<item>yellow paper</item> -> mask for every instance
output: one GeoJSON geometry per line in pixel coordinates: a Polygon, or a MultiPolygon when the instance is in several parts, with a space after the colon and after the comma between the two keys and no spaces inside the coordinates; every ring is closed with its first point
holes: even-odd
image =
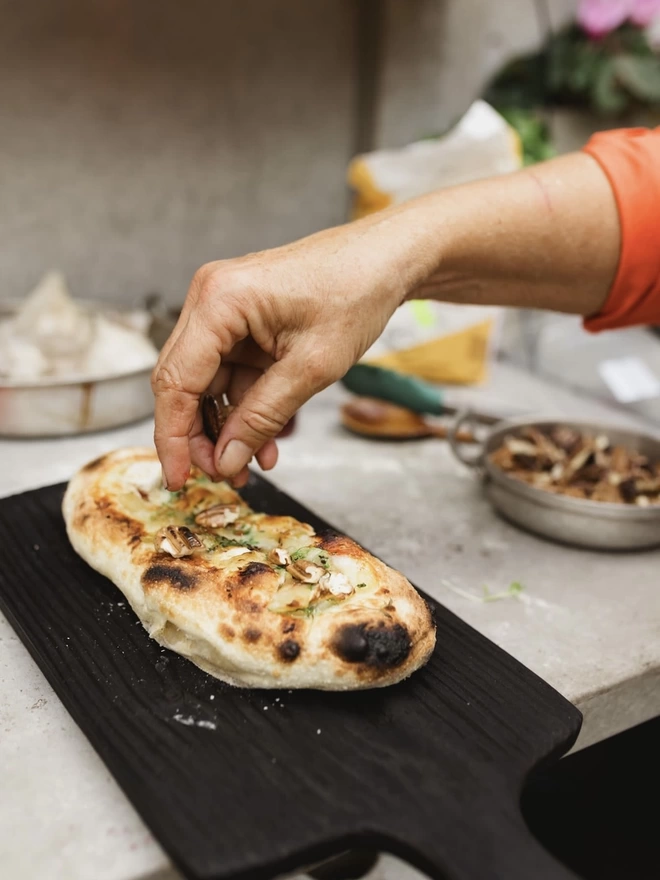
{"type": "Polygon", "coordinates": [[[468,327],[464,330],[405,349],[394,351],[366,361],[371,364],[380,366],[440,384],[476,384],[485,380],[489,345],[494,321],[488,320],[468,327]]]}
{"type": "Polygon", "coordinates": [[[386,208],[393,203],[393,198],[386,193],[381,191],[376,185],[372,174],[367,163],[362,157],[358,157],[350,163],[348,171],[348,182],[355,192],[351,214],[351,219],[356,220],[386,208]]]}

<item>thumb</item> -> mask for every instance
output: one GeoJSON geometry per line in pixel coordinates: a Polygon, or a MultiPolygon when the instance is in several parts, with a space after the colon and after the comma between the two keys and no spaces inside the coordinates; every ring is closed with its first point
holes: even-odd
{"type": "Polygon", "coordinates": [[[300,407],[320,389],[330,384],[331,379],[319,376],[319,372],[306,363],[304,358],[289,356],[273,364],[246,392],[238,405],[231,414],[222,430],[216,450],[216,465],[218,473],[225,478],[233,477],[241,471],[266,441],[277,436],[300,407]]]}

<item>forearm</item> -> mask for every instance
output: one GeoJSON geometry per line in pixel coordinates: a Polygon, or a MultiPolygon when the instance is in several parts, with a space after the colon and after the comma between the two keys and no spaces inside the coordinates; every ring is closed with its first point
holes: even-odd
{"type": "MultiPolygon", "coordinates": [[[[424,280],[415,284],[407,298],[429,298],[454,302],[538,308],[589,315],[599,312],[615,276],[621,246],[618,212],[609,182],[597,162],[586,154],[574,153],[514,174],[440,191],[401,208],[415,226],[436,242],[436,264],[424,280]]],[[[421,247],[422,259],[428,264],[428,241],[421,247]]]]}

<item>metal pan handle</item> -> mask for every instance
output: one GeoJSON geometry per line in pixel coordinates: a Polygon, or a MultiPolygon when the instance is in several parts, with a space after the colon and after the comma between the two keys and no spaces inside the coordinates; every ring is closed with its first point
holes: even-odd
{"type": "Polygon", "coordinates": [[[460,432],[467,428],[474,435],[479,418],[469,409],[459,411],[449,430],[448,441],[454,455],[461,463],[470,468],[481,473],[484,466],[484,443],[479,443],[468,445],[463,443],[458,439],[460,432]]]}

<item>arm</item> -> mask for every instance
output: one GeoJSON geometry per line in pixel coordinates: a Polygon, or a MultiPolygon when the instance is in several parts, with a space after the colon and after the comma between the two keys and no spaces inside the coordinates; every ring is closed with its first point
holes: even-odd
{"type": "Polygon", "coordinates": [[[435,231],[439,245],[437,268],[408,296],[456,302],[535,308],[590,315],[600,311],[616,273],[620,244],[619,220],[613,193],[603,172],[594,159],[584,154],[572,154],[514,174],[435,193],[408,209],[438,218],[435,231]]]}
{"type": "Polygon", "coordinates": [[[278,455],[273,439],[294,413],[312,395],[341,377],[374,342],[397,307],[407,298],[424,297],[463,303],[482,303],[551,309],[591,316],[586,324],[595,329],[660,319],[660,131],[604,134],[586,153],[573,154],[514,174],[444,190],[274,250],[204,265],[194,276],[179,322],[163,350],[153,376],[156,405],[155,440],[168,488],[178,489],[186,479],[191,461],[213,476],[233,479],[238,486],[247,478],[246,465],[254,454],[264,470],[274,466],[278,455]],[[198,405],[204,391],[225,392],[236,408],[228,419],[215,448],[203,435],[198,405]]]}

